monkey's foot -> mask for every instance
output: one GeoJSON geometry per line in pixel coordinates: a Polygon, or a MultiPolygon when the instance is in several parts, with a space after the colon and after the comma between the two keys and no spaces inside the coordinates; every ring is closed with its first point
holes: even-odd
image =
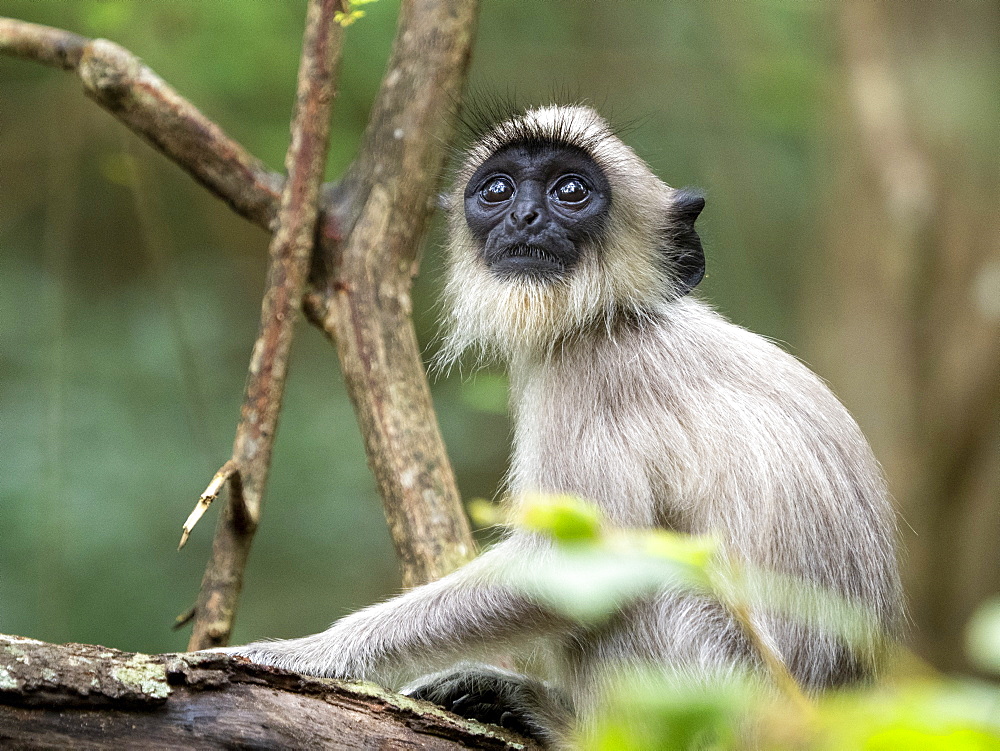
{"type": "Polygon", "coordinates": [[[555,692],[539,681],[485,664],[466,663],[451,670],[422,677],[402,690],[403,694],[437,704],[450,711],[467,718],[504,727],[548,745],[556,741],[559,735],[568,725],[569,710],[565,701],[555,697],[555,692]]]}

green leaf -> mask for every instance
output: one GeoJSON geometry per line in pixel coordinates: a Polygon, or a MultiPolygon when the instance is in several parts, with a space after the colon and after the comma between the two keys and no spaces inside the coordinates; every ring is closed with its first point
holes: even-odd
{"type": "Polygon", "coordinates": [[[346,0],[343,6],[346,10],[334,12],[334,21],[344,27],[349,26],[361,18],[365,16],[366,12],[362,10],[357,10],[356,6],[363,5],[378,1],[376,0],[346,0]]]}
{"type": "MultiPolygon", "coordinates": [[[[714,539],[660,530],[617,530],[606,535],[602,531],[602,516],[597,506],[570,495],[538,495],[525,496],[518,505],[514,522],[517,526],[552,537],[559,544],[542,560],[527,566],[522,560],[514,562],[507,572],[510,585],[524,594],[572,619],[590,623],[602,620],[634,600],[651,596],[668,588],[707,590],[713,581],[709,569],[716,559],[717,543],[714,539]]],[[[490,509],[484,518],[496,513],[490,509]]],[[[477,513],[486,511],[477,505],[477,513]]]]}
{"type": "Polygon", "coordinates": [[[567,546],[558,546],[542,560],[525,565],[522,561],[514,562],[506,572],[505,579],[512,588],[569,618],[584,623],[592,624],[605,619],[632,602],[653,596],[667,589],[705,591],[703,572],[679,560],[653,557],[637,552],[617,552],[588,544],[567,546]]]}
{"type": "Polygon", "coordinates": [[[922,679],[909,681],[896,685],[829,695],[820,705],[821,724],[814,748],[829,751],[860,749],[876,751],[958,749],[1000,751],[1000,694],[995,687],[976,682],[922,679]]]}
{"type": "Polygon", "coordinates": [[[1000,740],[980,731],[969,729],[961,729],[944,733],[930,732],[904,726],[890,728],[873,734],[865,742],[865,751],[993,751],[1000,749],[1000,740]]]}
{"type": "Polygon", "coordinates": [[[601,514],[595,506],[571,495],[539,495],[527,495],[522,501],[518,509],[517,524],[529,530],[544,533],[561,542],[595,541],[600,535],[601,514]]]}
{"type": "Polygon", "coordinates": [[[679,751],[686,749],[720,749],[732,747],[741,714],[760,699],[755,687],[738,676],[715,680],[704,676],[697,683],[688,676],[652,667],[645,669],[627,670],[605,688],[605,708],[599,719],[594,733],[583,741],[585,751],[679,751]]]}
{"type": "Polygon", "coordinates": [[[482,498],[473,498],[466,504],[468,513],[472,521],[479,527],[485,527],[506,524],[506,515],[500,507],[486,499],[482,498]]]}
{"type": "Polygon", "coordinates": [[[966,630],[966,649],[971,660],[982,669],[1000,674],[1000,598],[992,598],[981,605],[972,616],[966,630]]]}
{"type": "Polygon", "coordinates": [[[690,535],[667,530],[658,529],[645,532],[637,537],[642,551],[652,556],[671,559],[707,571],[710,565],[714,563],[719,550],[719,543],[714,537],[690,535]]]}
{"type": "Polygon", "coordinates": [[[350,10],[352,11],[345,12],[337,11],[334,15],[334,21],[344,27],[350,26],[356,21],[364,16],[366,12],[359,10],[350,10]]]}

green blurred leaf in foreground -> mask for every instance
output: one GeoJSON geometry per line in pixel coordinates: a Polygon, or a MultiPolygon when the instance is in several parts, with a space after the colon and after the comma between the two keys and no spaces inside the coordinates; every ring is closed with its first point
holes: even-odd
{"type": "Polygon", "coordinates": [[[966,634],[966,647],[970,658],[980,669],[1000,674],[1000,598],[992,598],[979,607],[972,617],[967,627],[966,634]]]}

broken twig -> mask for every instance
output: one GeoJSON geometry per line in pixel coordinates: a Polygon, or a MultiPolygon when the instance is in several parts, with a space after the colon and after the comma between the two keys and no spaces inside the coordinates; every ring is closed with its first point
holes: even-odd
{"type": "Polygon", "coordinates": [[[181,538],[178,546],[178,550],[184,547],[194,527],[221,491],[226,482],[238,472],[238,466],[234,460],[230,458],[213,477],[206,489],[201,495],[195,507],[183,525],[181,538]]]}

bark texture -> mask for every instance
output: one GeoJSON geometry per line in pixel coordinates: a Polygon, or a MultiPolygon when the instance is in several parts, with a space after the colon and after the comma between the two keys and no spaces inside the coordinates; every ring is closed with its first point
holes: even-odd
{"type": "Polygon", "coordinates": [[[144,655],[79,644],[55,645],[18,637],[0,635],[0,747],[7,749],[152,749],[240,749],[244,748],[333,749],[530,749],[538,747],[507,731],[460,718],[427,703],[411,700],[368,684],[352,684],[297,675],[255,665],[221,655],[144,655]]]}
{"type": "Polygon", "coordinates": [[[410,288],[417,269],[417,254],[434,207],[457,110],[474,39],[477,3],[471,0],[403,0],[393,52],[366,130],[361,152],[340,184],[332,191],[330,216],[339,217],[340,227],[326,226],[321,234],[317,269],[308,314],[336,342],[344,377],[362,429],[368,460],[379,488],[407,587],[437,579],[473,557],[474,547],[453,474],[438,427],[411,317],[410,288]]]}

